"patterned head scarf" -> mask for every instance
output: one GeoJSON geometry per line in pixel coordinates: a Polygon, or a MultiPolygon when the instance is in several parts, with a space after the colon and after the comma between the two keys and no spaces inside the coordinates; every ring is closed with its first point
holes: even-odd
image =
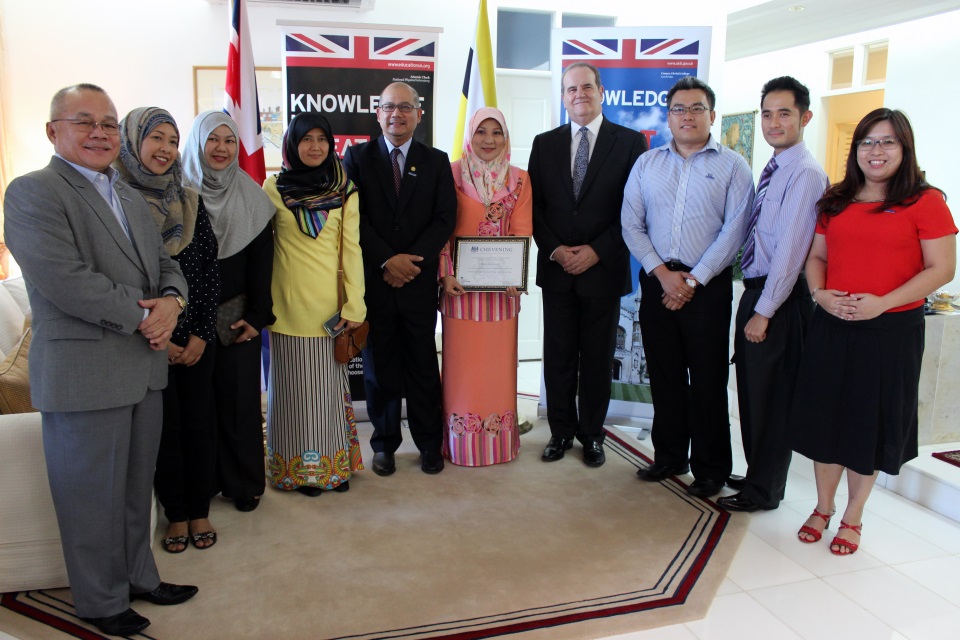
{"type": "Polygon", "coordinates": [[[169,255],[178,255],[192,240],[196,222],[199,198],[196,191],[182,187],[182,167],[178,152],[168,170],[159,176],[143,166],[140,155],[143,142],[153,130],[164,123],[172,125],[179,138],[179,130],[172,116],[168,111],[155,107],[141,107],[130,112],[120,123],[121,148],[119,158],[113,164],[124,180],[143,195],[160,230],[165,249],[169,255]]]}
{"type": "Polygon", "coordinates": [[[482,107],[475,112],[470,121],[465,137],[460,165],[461,173],[461,188],[466,195],[487,205],[502,199],[514,190],[518,172],[511,171],[510,160],[511,145],[507,126],[502,112],[493,107],[482,107]],[[477,156],[472,147],[472,139],[480,125],[487,119],[494,119],[502,129],[506,143],[501,153],[490,162],[485,162],[477,156]]]}
{"type": "Polygon", "coordinates": [[[199,190],[219,245],[218,258],[223,259],[240,252],[263,230],[272,219],[276,210],[266,193],[239,167],[238,160],[241,145],[237,126],[230,116],[222,112],[210,110],[199,114],[194,122],[184,147],[183,159],[184,185],[199,190]],[[205,144],[211,133],[221,125],[226,125],[238,140],[238,157],[223,170],[215,170],[207,163],[204,151],[205,144]]]}
{"type": "Polygon", "coordinates": [[[286,206],[295,215],[300,232],[313,238],[317,238],[324,225],[331,210],[343,207],[341,191],[345,190],[347,195],[357,189],[348,179],[335,150],[334,138],[327,118],[314,113],[304,112],[294,117],[285,133],[283,143],[283,167],[277,178],[277,188],[286,206]],[[329,144],[329,151],[323,162],[318,167],[309,167],[300,159],[298,147],[305,136],[314,129],[321,129],[329,144]]]}

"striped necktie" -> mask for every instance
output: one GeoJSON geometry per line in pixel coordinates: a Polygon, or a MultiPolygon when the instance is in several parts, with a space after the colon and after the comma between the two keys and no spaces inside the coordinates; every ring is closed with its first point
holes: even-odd
{"type": "Polygon", "coordinates": [[[753,208],[748,222],[746,239],[741,259],[741,268],[745,269],[754,262],[756,249],[755,234],[757,224],[764,197],[772,175],[778,167],[775,158],[771,158],[761,173],[753,208]]]}
{"type": "Polygon", "coordinates": [[[579,198],[581,188],[587,169],[589,157],[589,132],[588,127],[584,126],[580,128],[580,139],[575,157],[573,175],[573,187],[575,199],[579,198]]]}
{"type": "Polygon", "coordinates": [[[395,192],[399,194],[402,177],[399,161],[401,153],[400,148],[394,148],[391,154],[395,192]]]}

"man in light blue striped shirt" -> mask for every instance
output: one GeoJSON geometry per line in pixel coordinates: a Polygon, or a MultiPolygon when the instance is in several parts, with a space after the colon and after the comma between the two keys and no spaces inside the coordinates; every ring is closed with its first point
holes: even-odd
{"type": "Polygon", "coordinates": [[[654,409],[652,440],[656,451],[654,464],[637,472],[642,480],[657,481],[692,470],[695,479],[688,491],[692,496],[707,497],[719,494],[731,471],[732,461],[727,397],[729,337],[732,293],[732,264],[742,242],[754,195],[751,170],[741,155],[720,145],[709,133],[715,118],[715,95],[709,85],[689,75],[676,83],[667,94],[669,128],[674,140],[639,157],[627,182],[621,214],[623,234],[627,246],[641,264],[639,321],[650,377],[654,409]]]}
{"type": "Polygon", "coordinates": [[[813,237],[816,221],[816,203],[828,185],[827,176],[802,141],[803,130],[811,119],[809,89],[790,76],[771,79],[761,91],[761,125],[764,138],[774,150],[774,169],[762,197],[758,191],[758,214],[746,240],[742,260],[745,291],[738,308],[734,342],[741,429],[748,470],[743,488],[738,494],[718,499],[718,504],[730,510],[750,512],[777,508],[784,494],[791,454],[787,425],[806,330],[814,305],[801,272],[813,237]]]}

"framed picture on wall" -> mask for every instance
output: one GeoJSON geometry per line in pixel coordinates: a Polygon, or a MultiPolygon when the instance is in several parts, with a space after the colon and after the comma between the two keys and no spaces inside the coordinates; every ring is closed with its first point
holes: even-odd
{"type": "Polygon", "coordinates": [[[723,115],[721,123],[721,144],[739,153],[747,162],[752,169],[752,165],[755,135],[755,118],[757,110],[747,112],[723,115]]]}
{"type": "MultiPolygon", "coordinates": [[[[280,67],[256,67],[256,77],[266,172],[279,172],[282,162],[283,111],[282,76],[280,67]]],[[[193,66],[193,72],[195,107],[195,115],[207,110],[221,110],[224,104],[226,67],[214,66],[193,66]]]]}

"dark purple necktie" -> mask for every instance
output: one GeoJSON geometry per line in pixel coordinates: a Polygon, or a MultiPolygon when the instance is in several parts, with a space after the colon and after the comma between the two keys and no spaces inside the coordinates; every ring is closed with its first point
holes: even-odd
{"type": "Polygon", "coordinates": [[[391,154],[395,190],[396,194],[399,194],[402,177],[399,159],[401,155],[399,148],[394,148],[391,154]]]}
{"type": "Polygon", "coordinates": [[[756,249],[755,232],[763,200],[772,175],[777,170],[777,164],[775,158],[771,158],[761,173],[753,208],[748,222],[746,239],[741,259],[741,268],[745,269],[754,262],[756,249]]]}

